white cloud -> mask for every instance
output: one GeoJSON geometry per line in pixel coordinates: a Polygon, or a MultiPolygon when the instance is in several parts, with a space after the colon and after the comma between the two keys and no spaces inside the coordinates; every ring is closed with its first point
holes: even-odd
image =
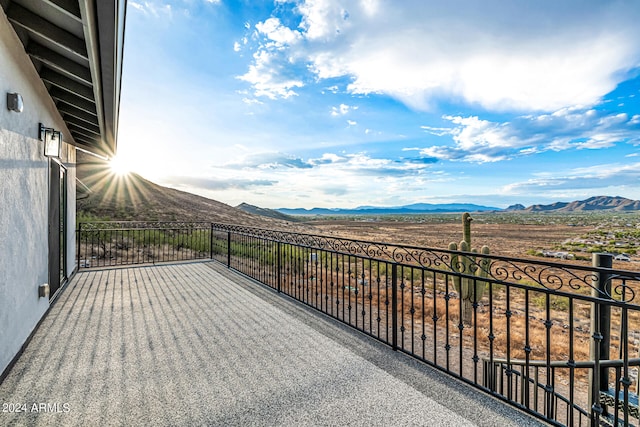
{"type": "Polygon", "coordinates": [[[347,124],[350,126],[354,126],[357,125],[357,122],[352,120],[347,120],[347,124]]]}
{"type": "Polygon", "coordinates": [[[247,154],[235,161],[226,164],[220,168],[229,171],[236,171],[241,170],[244,177],[247,173],[254,174],[268,173],[270,177],[285,173],[293,173],[292,178],[297,179],[301,174],[295,170],[306,169],[305,174],[324,173],[328,176],[335,173],[354,175],[368,175],[377,177],[406,175],[410,175],[431,168],[435,161],[422,158],[404,158],[396,159],[372,157],[366,153],[356,153],[339,155],[334,153],[323,153],[321,157],[305,159],[294,155],[278,152],[264,152],[247,154]]]}
{"type": "Polygon", "coordinates": [[[355,107],[344,104],[341,104],[337,107],[332,107],[331,111],[331,115],[334,116],[345,115],[351,110],[357,110],[358,108],[359,107],[355,107]]]}
{"type": "Polygon", "coordinates": [[[128,4],[135,9],[147,15],[150,15],[156,18],[166,19],[170,19],[173,15],[173,11],[172,6],[161,1],[132,1],[128,4]]]}
{"type": "Polygon", "coordinates": [[[243,97],[242,102],[248,105],[258,105],[263,104],[262,102],[257,99],[253,98],[244,98],[243,97]]]}
{"type": "MultiPolygon", "coordinates": [[[[340,34],[349,23],[348,20],[349,14],[347,10],[341,6],[340,2],[331,0],[308,0],[303,2],[297,7],[303,18],[300,27],[304,30],[306,38],[310,40],[331,40],[340,34]]],[[[352,2],[341,2],[343,3],[354,3],[352,2]]]]}
{"type": "Polygon", "coordinates": [[[636,24],[640,16],[640,3],[620,1],[603,2],[578,0],[528,2],[525,10],[500,0],[443,2],[419,0],[406,0],[400,8],[395,3],[372,0],[303,0],[295,10],[302,16],[299,28],[285,28],[277,18],[270,18],[255,27],[280,48],[288,50],[285,61],[304,62],[317,79],[344,77],[352,79],[347,91],[357,94],[381,93],[389,95],[416,109],[428,109],[437,100],[453,98],[491,110],[552,111],[575,105],[592,105],[617,85],[631,69],[640,65],[640,27],[636,24]]]}
{"type": "MultiPolygon", "coordinates": [[[[248,72],[238,77],[238,79],[246,81],[254,87],[256,96],[265,96],[271,99],[288,98],[297,94],[294,89],[305,86],[302,81],[291,68],[291,63],[295,62],[293,58],[289,57],[284,48],[297,43],[301,38],[300,33],[283,26],[277,18],[270,18],[255,25],[254,37],[260,38],[259,46],[253,55],[253,62],[250,66],[248,72]]],[[[242,42],[247,43],[246,36],[242,42]]]]}
{"type": "Polygon", "coordinates": [[[162,183],[173,187],[182,188],[191,188],[205,190],[213,190],[217,191],[224,190],[244,190],[259,187],[270,187],[278,182],[270,180],[257,180],[237,178],[220,178],[181,176],[170,176],[163,179],[162,183]]]}
{"type": "Polygon", "coordinates": [[[313,164],[299,157],[279,152],[263,152],[261,153],[252,153],[247,155],[236,161],[228,163],[223,168],[234,170],[240,169],[249,169],[270,171],[283,168],[287,169],[291,168],[296,169],[308,169],[313,167],[313,164]]]}
{"type": "MultiPolygon", "coordinates": [[[[193,0],[172,1],[173,0],[130,0],[127,4],[132,7],[132,8],[149,16],[166,21],[171,19],[175,16],[179,16],[181,14],[189,16],[192,11],[193,0]]],[[[221,5],[221,0],[198,0],[207,5],[221,5]]]]}
{"type": "Polygon", "coordinates": [[[279,18],[270,18],[265,21],[259,23],[255,26],[258,32],[265,35],[268,39],[274,41],[277,47],[281,47],[294,44],[302,38],[299,32],[290,29],[281,24],[279,18]]]}
{"type": "Polygon", "coordinates": [[[640,144],[640,123],[624,113],[612,114],[592,109],[566,108],[550,114],[520,116],[509,122],[500,123],[482,120],[477,117],[445,116],[454,126],[450,128],[437,128],[426,126],[421,127],[427,132],[439,136],[451,135],[454,145],[430,146],[422,149],[422,154],[440,159],[482,163],[504,160],[518,156],[527,155],[548,151],[562,151],[572,149],[594,149],[607,148],[619,143],[640,144]]]}
{"type": "Polygon", "coordinates": [[[297,95],[293,88],[305,86],[302,81],[293,77],[282,64],[278,59],[278,53],[265,50],[259,50],[254,55],[254,64],[251,65],[248,72],[237,78],[248,82],[254,86],[256,96],[265,96],[271,99],[286,98],[297,95]]]}
{"type": "Polygon", "coordinates": [[[452,129],[450,128],[441,127],[421,126],[422,130],[423,129],[430,134],[437,136],[451,135],[452,129]]]}
{"type": "Polygon", "coordinates": [[[640,178],[640,163],[632,164],[602,164],[588,167],[576,168],[561,174],[548,173],[542,176],[522,182],[513,183],[503,187],[502,192],[507,194],[548,193],[575,192],[572,194],[598,194],[604,189],[636,189],[640,178]]]}
{"type": "Polygon", "coordinates": [[[323,153],[323,155],[319,158],[310,160],[310,163],[316,165],[321,164],[332,163],[336,163],[341,162],[346,160],[345,157],[340,156],[334,153],[323,153]]]}

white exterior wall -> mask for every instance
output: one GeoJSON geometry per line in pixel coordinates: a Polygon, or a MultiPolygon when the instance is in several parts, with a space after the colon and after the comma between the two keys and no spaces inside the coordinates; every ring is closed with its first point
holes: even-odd
{"type": "MultiPolygon", "coordinates": [[[[70,138],[68,130],[2,9],[0,8],[0,275],[0,374],[4,371],[25,342],[49,306],[48,298],[38,298],[38,286],[48,282],[48,208],[49,161],[43,154],[43,142],[38,140],[38,123],[61,130],[66,138],[70,138]],[[7,92],[16,92],[22,95],[25,103],[22,114],[7,110],[6,97],[7,92]]],[[[61,162],[68,168],[68,237],[67,270],[69,274],[73,271],[75,255],[75,147],[64,144],[61,162]]]]}

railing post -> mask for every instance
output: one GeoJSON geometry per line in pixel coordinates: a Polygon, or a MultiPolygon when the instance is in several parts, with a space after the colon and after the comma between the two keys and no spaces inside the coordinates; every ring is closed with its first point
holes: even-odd
{"type": "Polygon", "coordinates": [[[214,225],[212,222],[210,225],[210,259],[213,259],[213,239],[214,225]]]}
{"type": "Polygon", "coordinates": [[[228,231],[227,234],[227,267],[230,267],[231,263],[231,231],[228,231]]]}
{"type": "MultiPolygon", "coordinates": [[[[594,302],[591,308],[591,332],[592,338],[590,348],[590,359],[594,361],[594,367],[589,376],[590,391],[589,396],[589,407],[591,411],[591,426],[597,425],[599,415],[607,413],[606,407],[602,407],[599,396],[601,391],[607,392],[609,388],[608,368],[600,368],[600,360],[609,360],[610,354],[611,305],[594,302]]],[[[610,274],[605,272],[595,272],[592,282],[592,296],[601,300],[611,299],[611,285],[610,274]]],[[[596,268],[612,268],[613,258],[612,254],[598,253],[593,253],[592,264],[596,268]]]]}
{"type": "Polygon", "coordinates": [[[398,305],[397,296],[397,288],[398,290],[397,281],[397,264],[393,262],[392,267],[392,347],[395,352],[398,348],[397,344],[398,328],[398,316],[397,309],[398,305]]]}
{"type": "Polygon", "coordinates": [[[78,225],[77,236],[77,249],[76,247],[77,253],[77,270],[81,269],[80,268],[80,264],[81,254],[80,256],[81,248],[81,236],[82,224],[81,221],[78,225]]]}
{"type": "Polygon", "coordinates": [[[277,290],[279,294],[281,291],[281,244],[278,240],[277,245],[277,290]]]}

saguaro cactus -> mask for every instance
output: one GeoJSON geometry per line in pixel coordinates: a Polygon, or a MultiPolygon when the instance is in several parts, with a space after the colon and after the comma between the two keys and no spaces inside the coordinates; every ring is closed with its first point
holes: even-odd
{"type": "MultiPolygon", "coordinates": [[[[451,267],[454,272],[461,274],[476,276],[478,278],[462,277],[457,275],[452,276],[452,280],[461,301],[462,307],[462,321],[466,324],[470,324],[472,319],[473,309],[473,305],[481,300],[486,288],[487,282],[479,279],[487,279],[490,260],[485,257],[477,257],[478,250],[471,247],[471,223],[472,219],[469,213],[462,214],[463,235],[463,239],[458,245],[454,242],[449,244],[449,250],[474,253],[471,255],[453,255],[451,261],[451,267]]],[[[480,253],[487,256],[490,252],[489,247],[485,245],[481,248],[480,253]]]]}

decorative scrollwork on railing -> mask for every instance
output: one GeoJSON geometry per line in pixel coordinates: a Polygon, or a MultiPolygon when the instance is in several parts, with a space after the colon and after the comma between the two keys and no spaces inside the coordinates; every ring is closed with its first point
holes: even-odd
{"type": "MultiPolygon", "coordinates": [[[[612,270],[598,268],[569,265],[547,264],[530,260],[488,257],[482,257],[482,259],[490,258],[487,278],[495,282],[537,287],[552,291],[560,291],[571,292],[587,290],[595,297],[629,303],[635,301],[636,290],[640,285],[640,273],[624,272],[616,272],[619,274],[611,274],[612,270]],[[605,281],[608,285],[601,288],[597,286],[601,273],[606,275],[605,281]],[[634,282],[634,287],[626,282],[634,282]]],[[[471,270],[483,268],[477,259],[472,265],[471,270]]]]}
{"type": "Polygon", "coordinates": [[[450,253],[432,249],[400,246],[394,246],[392,253],[392,258],[395,262],[413,265],[418,265],[425,268],[442,269],[450,270],[452,266],[451,264],[452,258],[450,253]]]}
{"type": "Polygon", "coordinates": [[[559,290],[565,287],[569,287],[574,290],[578,290],[586,286],[591,288],[591,275],[589,271],[582,271],[583,275],[579,274],[569,266],[563,266],[534,263],[525,260],[502,259],[498,260],[491,260],[489,267],[489,276],[497,281],[508,282],[516,282],[522,284],[533,284],[551,290],[559,290]]]}
{"type": "MultiPolygon", "coordinates": [[[[630,279],[627,277],[620,277],[615,275],[610,278],[611,282],[611,292],[606,295],[610,298],[624,302],[630,302],[634,301],[636,295],[636,291],[633,286],[629,286],[626,282],[630,279]],[[614,282],[615,278],[621,280],[620,282],[614,282]]],[[[632,280],[640,281],[640,277],[636,277],[632,280]]]]}

